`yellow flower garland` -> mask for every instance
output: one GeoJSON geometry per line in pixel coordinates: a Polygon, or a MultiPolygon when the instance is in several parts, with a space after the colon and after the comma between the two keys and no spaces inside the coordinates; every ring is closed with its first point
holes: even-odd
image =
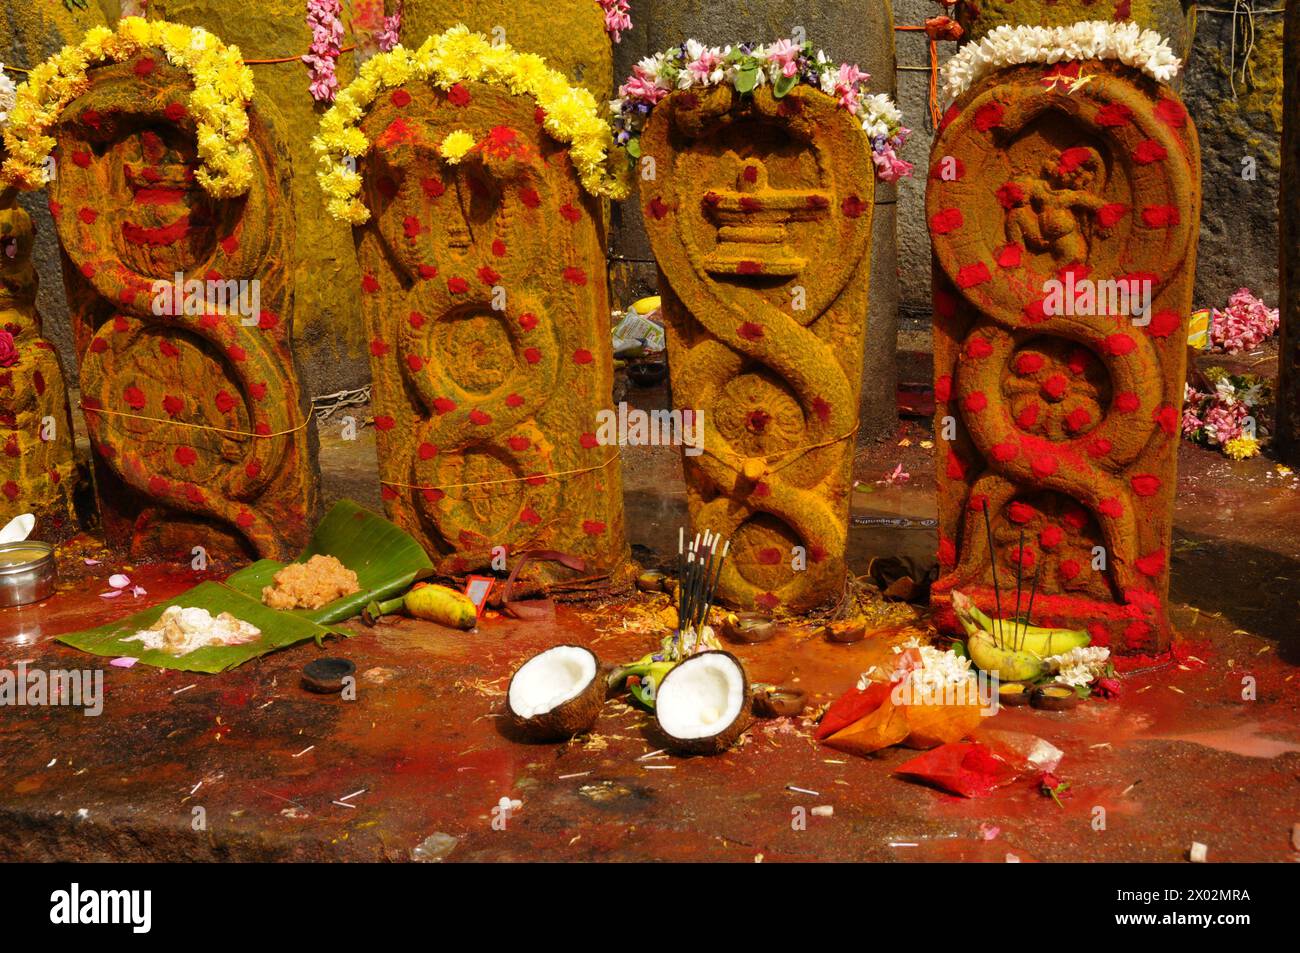
{"type": "Polygon", "coordinates": [[[8,155],[0,173],[0,183],[29,190],[40,189],[45,183],[43,163],[57,143],[48,133],[69,103],[89,89],[88,69],[107,62],[123,62],[153,47],[162,50],[168,62],[189,72],[195,86],[187,104],[196,121],[198,152],[201,164],[195,178],[206,191],[218,198],[236,197],[249,191],[253,173],[252,154],[246,142],[249,129],[247,108],[254,92],[253,78],[237,47],[227,46],[203,28],[127,16],[120,21],[115,31],[99,26],[88,31],[80,44],[66,46],[31,71],[26,82],[19,86],[3,139],[8,155]]]}
{"type": "Polygon", "coordinates": [[[614,142],[610,125],[600,117],[595,97],[585,89],[573,87],[538,55],[517,51],[505,44],[494,46],[486,37],[458,24],[440,35],[429,37],[417,50],[409,51],[400,45],[365,62],[355,80],[336,97],[334,105],[324,116],[312,145],[321,158],[318,180],[329,201],[330,214],[359,226],[369,219],[369,212],[359,197],[362,176],[348,159],[363,156],[371,146],[357,124],[382,90],[398,87],[412,80],[423,80],[445,90],[461,82],[482,82],[504,86],[513,94],[530,94],[544,112],[544,129],[558,141],[568,144],[583,187],[595,195],[618,199],[627,197],[631,189],[625,164],[609,161],[614,142]]]}

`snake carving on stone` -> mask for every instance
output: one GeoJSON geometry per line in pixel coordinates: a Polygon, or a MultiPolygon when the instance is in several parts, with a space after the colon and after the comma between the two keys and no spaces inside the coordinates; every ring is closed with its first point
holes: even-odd
{"type": "MultiPolygon", "coordinates": [[[[598,414],[612,399],[612,362],[601,203],[582,190],[566,148],[540,127],[536,102],[488,83],[467,83],[444,90],[412,82],[379,99],[362,123],[372,147],[362,168],[371,222],[356,231],[370,348],[383,496],[390,517],[425,542],[443,572],[459,574],[491,567],[499,554],[553,549],[581,558],[593,575],[622,573],[626,560],[619,447],[598,442],[598,414]],[[453,133],[468,134],[476,145],[456,162],[442,157],[439,146],[453,133]]],[[[559,564],[538,564],[541,575],[561,573],[559,564]]]]}
{"type": "Polygon", "coordinates": [[[65,279],[80,362],[82,405],[96,458],[97,490],[109,540],[140,555],[184,557],[201,544],[210,554],[289,558],[306,544],[317,507],[316,434],[299,384],[292,347],[292,285],[287,248],[293,216],[287,171],[275,158],[284,154],[267,113],[249,107],[250,141],[255,166],[252,190],[236,200],[215,200],[195,180],[198,156],[194,121],[186,106],[192,88],[189,78],[156,51],[91,71],[89,89],[68,105],[56,129],[58,172],[49,185],[50,205],[65,256],[65,279]]]}
{"type": "Polygon", "coordinates": [[[955,102],[932,151],[927,207],[934,258],[936,417],[940,502],[939,578],[933,592],[942,606],[957,589],[993,607],[995,566],[1008,618],[1007,588],[1037,578],[1036,615],[1052,623],[1088,626],[1096,642],[1139,651],[1167,642],[1166,594],[1191,288],[1200,200],[1198,144],[1194,128],[1176,94],[1128,67],[1096,61],[1080,64],[1014,67],[998,72],[955,102]],[[1070,78],[1087,77],[1087,83],[1056,82],[1067,69],[1070,78]]]}
{"type": "Polygon", "coordinates": [[[721,598],[734,606],[803,611],[836,600],[844,590],[848,511],[866,317],[874,175],[869,143],[849,114],[822,92],[801,85],[779,100],[765,87],[745,96],[723,85],[707,92],[675,91],[654,108],[641,138],[640,204],[660,274],[674,405],[704,416],[704,453],[684,455],[690,518],[695,530],[710,529],[733,541],[720,581],[721,598]]]}

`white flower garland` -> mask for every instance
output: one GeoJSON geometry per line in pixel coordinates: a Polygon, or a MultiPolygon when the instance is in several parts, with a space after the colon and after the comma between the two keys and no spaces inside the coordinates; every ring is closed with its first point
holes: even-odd
{"type": "Polygon", "coordinates": [[[1177,75],[1182,61],[1175,56],[1166,39],[1154,31],[1143,29],[1134,22],[1083,21],[1066,26],[998,26],[979,41],[962,47],[943,67],[944,91],[949,100],[955,100],[990,72],[1004,67],[1032,63],[1047,64],[1094,59],[1115,60],[1140,70],[1159,82],[1168,82],[1177,75]]]}
{"type": "Polygon", "coordinates": [[[639,136],[653,107],[673,91],[729,85],[745,95],[764,85],[770,85],[776,98],[782,98],[799,84],[813,86],[832,98],[855,118],[870,142],[877,176],[888,183],[911,174],[912,164],[897,156],[911,134],[896,103],[885,93],[868,93],[869,74],[850,64],[836,64],[808,42],[798,43],[792,37],[764,45],[745,43],[735,46],[709,47],[693,39],[641,60],[618,90],[619,96],[609,103],[616,141],[634,158],[639,157],[639,136]]]}

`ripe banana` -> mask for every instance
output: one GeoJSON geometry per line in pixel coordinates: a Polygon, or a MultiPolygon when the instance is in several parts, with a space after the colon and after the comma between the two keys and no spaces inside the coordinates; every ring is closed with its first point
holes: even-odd
{"type": "Polygon", "coordinates": [[[972,661],[982,671],[997,675],[1002,681],[1030,681],[1042,675],[1047,668],[1043,658],[1029,651],[1019,651],[999,647],[987,632],[977,632],[968,639],[967,648],[972,661]]]}
{"type": "Polygon", "coordinates": [[[1018,623],[1013,620],[993,620],[981,611],[970,598],[959,592],[953,592],[953,607],[968,636],[973,639],[978,632],[988,634],[997,646],[1010,646],[1045,659],[1090,644],[1090,637],[1085,630],[1061,628],[1049,628],[1018,623]]]}

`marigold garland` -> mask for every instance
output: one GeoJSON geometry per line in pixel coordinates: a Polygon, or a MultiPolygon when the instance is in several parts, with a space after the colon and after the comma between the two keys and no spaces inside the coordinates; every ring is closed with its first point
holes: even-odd
{"type": "Polygon", "coordinates": [[[599,114],[598,103],[588,90],[572,86],[539,55],[520,52],[505,44],[493,45],[487,37],[459,24],[439,35],[429,37],[416,51],[407,50],[400,45],[365,62],[354,81],[336,97],[334,106],[326,113],[311,144],[322,160],[317,179],[329,199],[328,210],[333,216],[358,225],[368,221],[370,212],[359,198],[362,179],[349,160],[365,155],[371,144],[357,125],[380,92],[413,81],[426,81],[443,90],[471,81],[504,86],[513,94],[529,94],[542,109],[544,130],[559,142],[566,143],[584,189],[595,195],[621,200],[631,192],[627,169],[609,159],[614,147],[611,126],[599,114]]]}
{"type": "Polygon", "coordinates": [[[169,63],[187,71],[195,84],[187,105],[196,122],[198,153],[201,163],[195,178],[213,197],[228,198],[247,193],[253,178],[253,157],[247,141],[249,129],[248,106],[254,93],[253,77],[237,47],[226,45],[202,28],[162,21],[147,21],[139,17],[124,17],[113,31],[103,26],[90,29],[80,43],[66,46],[29,72],[27,81],[18,87],[3,138],[8,155],[0,172],[0,183],[28,190],[40,189],[46,182],[44,163],[57,143],[49,134],[68,104],[90,88],[89,70],[105,63],[126,61],[154,47],[162,51],[169,63]]]}

